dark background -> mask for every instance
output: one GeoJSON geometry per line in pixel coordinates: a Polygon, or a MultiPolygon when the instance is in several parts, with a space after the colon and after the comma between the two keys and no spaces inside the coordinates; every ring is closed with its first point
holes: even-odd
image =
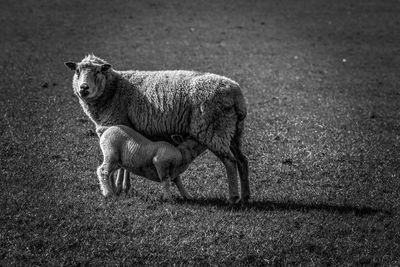
{"type": "Polygon", "coordinates": [[[367,264],[398,265],[400,246],[399,202],[400,64],[400,2],[371,0],[337,1],[320,0],[246,1],[10,1],[0,0],[0,31],[0,265],[149,264],[236,265],[293,264],[322,265],[367,264]],[[225,202],[227,190],[225,170],[215,156],[208,153],[197,159],[183,177],[184,184],[195,199],[189,202],[181,202],[175,190],[175,201],[165,203],[160,201],[161,190],[158,184],[138,178],[133,181],[133,189],[128,195],[106,200],[101,196],[95,172],[102,159],[92,124],[83,112],[71,88],[72,73],[62,64],[66,61],[78,61],[91,52],[109,61],[117,69],[159,70],[164,69],[189,69],[213,72],[227,76],[241,83],[248,105],[244,150],[250,161],[253,202],[247,207],[232,208],[225,202]]]}

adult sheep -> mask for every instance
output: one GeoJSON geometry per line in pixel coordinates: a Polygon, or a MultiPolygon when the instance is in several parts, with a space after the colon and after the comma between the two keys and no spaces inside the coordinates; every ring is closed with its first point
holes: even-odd
{"type": "Polygon", "coordinates": [[[66,66],[75,72],[73,79],[73,88],[83,109],[95,124],[96,128],[100,126],[125,125],[131,127],[145,136],[152,140],[163,140],[171,142],[170,136],[175,135],[195,139],[198,143],[213,152],[224,164],[228,176],[229,198],[230,203],[236,203],[240,200],[238,188],[238,172],[240,177],[242,201],[246,202],[250,196],[248,173],[248,160],[241,150],[241,146],[244,127],[244,121],[247,112],[244,98],[238,83],[228,78],[214,74],[180,70],[172,71],[118,71],[113,69],[109,63],[102,59],[93,55],[88,55],[80,63],[66,62],[66,66]]]}

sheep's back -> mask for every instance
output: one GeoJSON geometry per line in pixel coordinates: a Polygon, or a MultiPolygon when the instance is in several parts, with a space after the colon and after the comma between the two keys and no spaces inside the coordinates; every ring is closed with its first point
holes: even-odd
{"type": "MultiPolygon", "coordinates": [[[[167,136],[174,134],[190,135],[191,121],[193,118],[193,114],[196,114],[194,119],[202,120],[201,116],[210,116],[204,108],[213,105],[231,106],[234,104],[231,96],[233,87],[238,87],[237,83],[225,77],[213,74],[190,71],[158,71],[124,73],[135,87],[135,95],[130,96],[131,102],[129,105],[129,116],[134,128],[147,136],[167,136]]],[[[215,112],[213,108],[210,112],[215,112]]]]}

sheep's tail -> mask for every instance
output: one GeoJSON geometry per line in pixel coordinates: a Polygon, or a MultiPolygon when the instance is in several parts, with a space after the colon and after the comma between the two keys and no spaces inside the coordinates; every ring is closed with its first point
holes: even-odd
{"type": "Polygon", "coordinates": [[[238,85],[233,88],[234,96],[234,105],[235,111],[238,117],[239,122],[240,121],[243,121],[247,115],[247,109],[245,100],[243,95],[239,86],[238,85]]]}
{"type": "Polygon", "coordinates": [[[240,85],[238,85],[233,88],[234,96],[234,108],[237,115],[236,127],[232,142],[236,145],[237,149],[241,147],[241,141],[243,133],[244,127],[244,119],[245,119],[247,115],[247,111],[246,102],[239,86],[240,85]]]}

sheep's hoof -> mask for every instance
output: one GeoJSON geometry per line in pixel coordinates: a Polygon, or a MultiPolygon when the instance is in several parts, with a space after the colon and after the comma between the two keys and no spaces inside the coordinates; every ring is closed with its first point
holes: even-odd
{"type": "Polygon", "coordinates": [[[230,196],[229,199],[229,204],[234,204],[232,205],[239,204],[241,200],[239,196],[230,196]]]}

